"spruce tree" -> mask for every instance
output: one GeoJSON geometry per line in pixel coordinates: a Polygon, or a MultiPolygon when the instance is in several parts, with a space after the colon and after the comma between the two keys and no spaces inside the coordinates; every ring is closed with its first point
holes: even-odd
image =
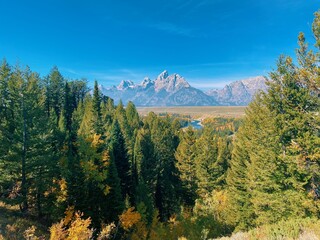
{"type": "Polygon", "coordinates": [[[124,209],[124,200],[121,191],[121,181],[119,177],[118,178],[118,173],[116,165],[114,159],[115,158],[111,155],[109,160],[107,172],[106,184],[108,188],[108,192],[106,198],[105,204],[104,219],[106,219],[106,221],[110,223],[118,220],[118,216],[121,214],[124,209]]]}
{"type": "MultiPolygon", "coordinates": [[[[5,110],[10,110],[12,117],[10,120],[13,128],[12,135],[9,137],[10,130],[9,125],[5,126],[6,129],[4,137],[4,144],[8,139],[10,142],[10,151],[3,155],[3,160],[14,164],[15,168],[10,168],[11,164],[7,165],[11,172],[13,182],[11,184],[15,185],[21,183],[21,191],[17,199],[23,212],[27,211],[30,207],[36,207],[39,217],[43,212],[42,207],[46,201],[44,197],[44,192],[52,186],[53,174],[56,173],[57,165],[54,156],[56,155],[52,146],[54,145],[49,141],[53,140],[52,135],[45,112],[45,98],[43,89],[41,89],[41,81],[39,75],[33,72],[28,68],[21,70],[18,66],[12,74],[12,78],[8,81],[8,97],[11,101],[11,107],[5,110]],[[13,161],[14,159],[20,161],[13,161]]],[[[4,119],[3,124],[7,121],[4,119]]]]}
{"type": "Polygon", "coordinates": [[[61,170],[62,178],[66,181],[67,189],[67,199],[66,204],[73,207],[77,210],[84,211],[85,205],[82,189],[84,185],[84,174],[82,170],[81,164],[81,160],[79,154],[79,150],[77,129],[77,125],[73,123],[74,118],[72,117],[74,109],[71,101],[72,97],[68,83],[65,83],[64,98],[62,109],[60,112],[59,120],[58,121],[59,125],[59,129],[63,138],[63,150],[61,156],[61,170]]]}
{"type": "Polygon", "coordinates": [[[1,142],[0,149],[0,187],[1,195],[6,195],[8,194],[7,190],[13,188],[16,177],[18,165],[14,160],[15,158],[11,159],[12,151],[10,151],[13,142],[13,136],[15,128],[14,113],[14,105],[12,93],[9,87],[11,81],[12,75],[12,70],[8,63],[4,59],[0,68],[0,93],[1,97],[0,100],[0,138],[1,142]]]}
{"type": "Polygon", "coordinates": [[[140,120],[139,115],[134,104],[130,101],[129,101],[126,107],[125,112],[126,112],[126,116],[128,123],[130,127],[130,131],[134,131],[138,129],[139,129],[140,125],[140,120]]]}
{"type": "Polygon", "coordinates": [[[130,164],[126,146],[125,140],[117,120],[115,120],[112,127],[110,139],[110,147],[111,155],[114,159],[118,174],[120,179],[121,191],[124,200],[127,196],[131,197],[133,191],[132,188],[132,183],[131,166],[130,164]]]}
{"type": "Polygon", "coordinates": [[[94,117],[93,106],[92,97],[89,95],[87,95],[86,98],[85,98],[82,106],[80,105],[83,108],[78,110],[77,112],[82,115],[79,120],[80,123],[79,128],[77,133],[80,135],[82,135],[84,137],[89,137],[93,135],[94,133],[94,117]]]}
{"type": "Polygon", "coordinates": [[[176,161],[177,159],[176,165],[179,172],[179,176],[182,184],[183,192],[183,196],[182,198],[184,203],[188,206],[193,206],[196,198],[197,197],[196,192],[197,188],[196,169],[196,137],[193,129],[190,125],[186,130],[186,131],[181,134],[181,140],[179,145],[176,150],[175,155],[176,161]]]}
{"type": "Polygon", "coordinates": [[[92,101],[92,108],[93,116],[94,118],[92,119],[93,123],[92,123],[94,130],[95,133],[101,135],[102,135],[103,131],[102,126],[102,112],[101,108],[102,100],[102,95],[99,89],[97,81],[95,81],[94,86],[93,96],[92,101]]]}
{"type": "Polygon", "coordinates": [[[198,188],[197,191],[200,196],[203,196],[210,193],[214,190],[220,190],[224,188],[226,175],[228,164],[231,158],[230,147],[230,142],[227,138],[223,138],[216,135],[213,128],[206,126],[204,129],[202,134],[198,140],[197,138],[195,155],[196,161],[196,172],[198,188]]]}
{"type": "Polygon", "coordinates": [[[151,140],[150,130],[146,129],[140,129],[137,134],[135,142],[134,151],[134,162],[136,166],[138,176],[136,185],[135,190],[135,203],[139,212],[139,207],[144,206],[145,209],[143,214],[145,214],[147,219],[149,223],[152,221],[152,217],[154,212],[154,200],[156,187],[157,175],[157,163],[156,159],[154,155],[154,146],[151,140]]]}
{"type": "Polygon", "coordinates": [[[178,172],[176,165],[176,160],[174,156],[175,146],[173,129],[171,127],[171,123],[168,118],[162,119],[158,117],[154,116],[154,114],[149,114],[146,124],[150,124],[151,138],[154,145],[154,152],[157,163],[157,178],[155,196],[155,204],[159,211],[159,215],[161,220],[165,221],[169,219],[171,215],[177,212],[180,202],[179,191],[180,193],[181,187],[178,172]]]}
{"type": "Polygon", "coordinates": [[[58,121],[62,110],[64,99],[64,85],[65,81],[63,77],[59,71],[57,67],[53,67],[50,73],[47,77],[46,84],[46,109],[48,116],[50,113],[50,109],[53,108],[57,117],[58,121]]]}
{"type": "MultiPolygon", "coordinates": [[[[237,206],[234,212],[238,228],[253,226],[268,222],[276,222],[283,218],[315,216],[319,214],[317,207],[319,203],[319,163],[318,159],[320,146],[319,135],[319,117],[317,113],[320,105],[318,87],[319,59],[315,53],[309,51],[303,34],[298,37],[300,47],[297,51],[298,65],[295,65],[293,59],[289,57],[281,56],[278,62],[277,69],[271,73],[268,91],[255,99],[246,112],[246,118],[243,125],[237,134],[230,168],[228,176],[228,182],[231,206],[237,206]]],[[[319,39],[317,28],[319,24],[319,13],[316,17],[313,27],[315,39],[319,39]]]]}

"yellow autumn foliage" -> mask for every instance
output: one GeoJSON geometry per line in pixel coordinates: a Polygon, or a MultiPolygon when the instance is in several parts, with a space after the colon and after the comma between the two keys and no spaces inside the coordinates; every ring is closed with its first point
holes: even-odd
{"type": "Polygon", "coordinates": [[[66,209],[65,213],[65,217],[63,221],[64,226],[65,225],[68,225],[72,220],[75,212],[74,207],[75,206],[70,206],[66,209]]]}
{"type": "Polygon", "coordinates": [[[57,193],[57,201],[60,202],[65,202],[67,198],[67,185],[66,180],[62,178],[61,180],[55,180],[55,182],[53,182],[59,186],[59,189],[55,189],[55,190],[57,193]]]}
{"type": "Polygon", "coordinates": [[[116,225],[114,223],[110,223],[112,224],[109,224],[103,227],[102,228],[97,239],[98,240],[102,240],[111,239],[113,233],[116,228],[116,225]]]}
{"type": "Polygon", "coordinates": [[[129,230],[132,226],[136,224],[141,220],[141,216],[139,212],[134,211],[134,207],[132,207],[130,208],[122,214],[121,214],[119,218],[122,226],[125,230],[129,230]]]}
{"type": "Polygon", "coordinates": [[[35,235],[36,229],[36,227],[34,226],[32,226],[30,227],[24,231],[24,238],[27,240],[39,240],[39,238],[35,235]]]}
{"type": "Polygon", "coordinates": [[[96,132],[93,136],[92,141],[92,145],[93,147],[97,147],[98,145],[103,143],[103,140],[101,140],[101,135],[100,134],[96,134],[96,132]]]}
{"type": "Polygon", "coordinates": [[[67,233],[64,227],[63,220],[59,221],[61,222],[52,225],[49,230],[50,230],[50,240],[61,240],[66,239],[66,235],[67,233]]]}
{"type": "Polygon", "coordinates": [[[73,207],[69,207],[66,211],[66,217],[58,223],[54,224],[50,227],[50,240],[86,240],[91,238],[93,233],[93,229],[90,229],[91,222],[91,218],[83,219],[82,220],[83,214],[83,213],[78,212],[74,212],[74,208],[73,207]]]}
{"type": "Polygon", "coordinates": [[[210,215],[214,216],[216,220],[221,221],[223,221],[226,216],[226,210],[228,206],[228,198],[226,192],[223,190],[219,191],[215,190],[212,193],[208,194],[201,199],[197,200],[194,208],[194,212],[199,216],[205,216],[210,215]]]}
{"type": "Polygon", "coordinates": [[[69,240],[85,240],[90,239],[93,233],[93,229],[90,229],[89,227],[91,223],[91,218],[84,219],[80,218],[83,217],[83,214],[79,212],[78,211],[75,215],[74,219],[71,223],[70,227],[67,229],[67,233],[68,235],[66,239],[69,240]]]}

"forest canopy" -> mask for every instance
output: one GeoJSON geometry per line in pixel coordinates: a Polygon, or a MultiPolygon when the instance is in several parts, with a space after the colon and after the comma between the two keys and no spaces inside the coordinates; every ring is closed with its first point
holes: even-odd
{"type": "MultiPolygon", "coordinates": [[[[159,116],[151,112],[145,117],[140,117],[132,101],[125,107],[121,102],[115,105],[111,98],[102,95],[96,81],[91,91],[85,80],[66,80],[55,66],[47,76],[42,78],[28,67],[11,66],[3,59],[0,69],[0,198],[4,206],[17,205],[24,218],[32,217],[50,228],[51,239],[171,239],[205,239],[253,229],[265,224],[269,225],[302,219],[319,223],[320,205],[320,52],[320,12],[316,12],[312,28],[315,40],[313,47],[308,45],[303,33],[299,34],[295,60],[288,56],[280,56],[275,70],[271,72],[267,92],[260,92],[247,108],[246,115],[238,129],[238,121],[226,121],[225,127],[217,128],[209,124],[201,131],[190,128],[182,128],[178,120],[168,116],[159,116]]],[[[1,233],[6,238],[10,235],[8,229],[1,233]]]]}

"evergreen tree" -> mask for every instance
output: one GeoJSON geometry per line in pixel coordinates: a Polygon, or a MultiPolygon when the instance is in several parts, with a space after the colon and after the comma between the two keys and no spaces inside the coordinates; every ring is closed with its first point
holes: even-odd
{"type": "Polygon", "coordinates": [[[134,152],[134,163],[136,166],[138,178],[137,179],[135,195],[135,202],[139,212],[139,207],[144,206],[144,213],[148,222],[151,223],[154,211],[154,200],[156,188],[157,174],[157,168],[158,168],[155,156],[154,155],[154,146],[151,140],[150,130],[146,129],[142,129],[138,131],[135,143],[134,152]]]}
{"type": "Polygon", "coordinates": [[[154,152],[157,163],[157,179],[155,195],[155,202],[156,206],[159,210],[160,219],[164,221],[168,219],[173,214],[177,212],[180,203],[179,192],[181,188],[178,173],[176,166],[176,161],[174,155],[175,148],[174,135],[173,131],[171,127],[171,123],[168,118],[162,119],[156,117],[152,114],[150,114],[147,120],[147,124],[150,124],[151,132],[151,139],[154,145],[154,152]]]}
{"type": "Polygon", "coordinates": [[[120,129],[125,140],[125,144],[129,155],[130,161],[132,157],[133,145],[132,143],[134,139],[133,138],[133,133],[130,128],[130,126],[128,122],[126,111],[123,105],[121,100],[115,109],[114,118],[117,119],[120,129]]]}
{"type": "Polygon", "coordinates": [[[52,134],[48,125],[48,120],[45,114],[45,109],[44,104],[45,100],[43,90],[39,87],[41,86],[38,74],[31,72],[29,68],[23,71],[17,67],[13,73],[12,77],[8,83],[8,93],[10,93],[12,103],[11,108],[12,117],[11,121],[13,129],[10,141],[10,155],[4,155],[4,159],[13,163],[19,168],[11,169],[12,175],[14,180],[13,184],[17,184],[21,183],[21,189],[19,197],[17,199],[23,212],[27,211],[30,206],[36,206],[40,217],[42,214],[43,196],[47,187],[51,187],[53,175],[52,173],[56,171],[56,162],[50,157],[55,155],[51,144],[52,134]],[[19,159],[19,162],[11,161],[14,159],[19,159]]]}
{"type": "Polygon", "coordinates": [[[139,129],[140,125],[140,120],[139,115],[134,104],[130,101],[129,101],[126,107],[125,111],[126,113],[126,117],[131,131],[135,131],[135,130],[139,129]]]}
{"type": "Polygon", "coordinates": [[[72,98],[72,103],[73,109],[76,109],[81,102],[82,104],[84,100],[86,95],[88,94],[89,90],[87,86],[87,81],[86,79],[82,79],[80,80],[73,80],[69,82],[70,89],[72,98]]]}
{"type": "Polygon", "coordinates": [[[89,94],[84,100],[83,105],[80,105],[80,107],[78,107],[78,114],[82,114],[80,116],[82,115],[79,120],[80,123],[78,131],[78,134],[83,136],[84,137],[88,137],[93,135],[94,133],[94,125],[93,127],[94,121],[94,117],[93,108],[92,104],[93,104],[92,98],[89,94]]]}
{"type": "Polygon", "coordinates": [[[186,131],[181,134],[182,138],[179,145],[176,150],[175,155],[176,161],[177,159],[176,165],[179,172],[183,190],[183,196],[182,198],[184,203],[188,206],[193,206],[196,198],[197,183],[196,174],[196,163],[195,159],[196,149],[196,137],[193,129],[190,125],[186,130],[186,131]]]}
{"type": "Polygon", "coordinates": [[[62,110],[64,99],[64,85],[65,81],[63,77],[59,71],[57,67],[53,67],[49,75],[47,76],[46,85],[46,109],[48,116],[50,113],[50,109],[53,108],[57,117],[58,121],[62,110]]]}
{"type": "Polygon", "coordinates": [[[218,136],[214,133],[214,129],[209,127],[205,127],[202,134],[196,143],[196,149],[195,153],[196,157],[196,172],[198,188],[197,191],[200,196],[203,196],[211,192],[215,189],[221,189],[225,186],[225,181],[228,164],[231,158],[230,147],[230,142],[227,138],[223,138],[218,136]]]}
{"type": "Polygon", "coordinates": [[[68,82],[65,83],[64,96],[64,100],[62,109],[60,113],[58,126],[59,124],[59,129],[63,132],[67,133],[71,133],[72,129],[72,116],[74,109],[72,103],[72,96],[70,90],[70,88],[68,82]]]}
{"type": "MultiPolygon", "coordinates": [[[[251,163],[250,155],[250,151],[248,147],[248,136],[252,130],[249,125],[247,128],[246,122],[250,123],[250,120],[247,120],[247,118],[254,118],[255,114],[254,111],[247,110],[246,118],[244,124],[240,127],[238,131],[233,145],[232,158],[230,162],[230,166],[228,170],[227,179],[228,191],[229,205],[229,209],[228,213],[229,217],[229,224],[237,225],[237,229],[245,229],[253,225],[252,220],[254,216],[252,204],[250,200],[252,196],[251,192],[248,189],[248,167],[251,163]],[[252,113],[254,115],[249,115],[248,113],[252,113]]],[[[252,102],[248,109],[255,105],[252,102]]]]}
{"type": "Polygon", "coordinates": [[[114,159],[118,174],[120,179],[121,191],[124,200],[127,196],[132,197],[132,183],[131,166],[130,164],[126,146],[124,137],[121,131],[119,124],[117,120],[115,120],[112,127],[111,134],[110,143],[110,147],[111,155],[114,159]]]}
{"type": "MultiPolygon", "coordinates": [[[[236,206],[234,218],[238,221],[238,228],[257,225],[268,222],[274,222],[291,217],[302,217],[318,215],[317,207],[319,202],[319,142],[319,117],[316,113],[319,109],[319,98],[317,86],[317,75],[319,71],[319,60],[312,51],[307,51],[304,35],[300,34],[298,38],[300,47],[297,52],[299,66],[294,65],[293,60],[289,57],[281,56],[278,63],[277,70],[271,73],[268,92],[255,99],[248,109],[244,123],[236,138],[228,179],[229,191],[232,206],[236,206]]],[[[316,40],[319,39],[317,28],[319,14],[316,14],[316,19],[313,26],[316,40]]]]}
{"type": "Polygon", "coordinates": [[[11,68],[7,62],[4,59],[0,68],[0,96],[1,94],[0,103],[0,138],[1,142],[0,149],[0,188],[1,195],[8,195],[10,190],[14,187],[16,177],[18,165],[14,159],[16,158],[11,159],[12,151],[10,151],[13,141],[13,136],[15,127],[14,116],[14,106],[13,97],[10,90],[9,85],[11,81],[12,76],[12,72],[11,68]]]}
{"type": "Polygon", "coordinates": [[[102,109],[101,111],[102,98],[98,85],[97,81],[95,81],[94,86],[94,88],[92,102],[93,120],[93,126],[95,133],[100,134],[100,136],[103,132],[102,125],[102,109]]]}
{"type": "Polygon", "coordinates": [[[61,168],[62,177],[65,179],[67,187],[67,205],[72,206],[77,210],[83,211],[85,207],[85,204],[83,196],[82,189],[84,185],[84,174],[82,170],[81,164],[81,160],[79,154],[79,150],[77,128],[78,126],[73,122],[74,118],[72,117],[74,109],[73,109],[72,105],[70,88],[68,82],[65,85],[63,108],[60,115],[59,120],[59,128],[63,136],[63,143],[64,143],[61,160],[61,168]]]}
{"type": "Polygon", "coordinates": [[[105,218],[109,223],[118,220],[118,216],[121,214],[124,209],[124,204],[123,197],[121,191],[121,182],[119,177],[118,176],[117,168],[114,160],[113,156],[111,156],[109,162],[107,172],[107,177],[106,182],[108,189],[108,193],[106,197],[105,208],[105,218]]]}

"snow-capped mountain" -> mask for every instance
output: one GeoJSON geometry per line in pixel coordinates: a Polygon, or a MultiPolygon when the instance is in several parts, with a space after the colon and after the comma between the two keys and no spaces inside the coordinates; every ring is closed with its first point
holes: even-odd
{"type": "Polygon", "coordinates": [[[207,95],[211,96],[221,105],[248,105],[252,99],[255,94],[259,91],[266,91],[267,87],[266,83],[267,79],[263,76],[254,77],[242,80],[233,82],[227,85],[222,89],[213,89],[206,92],[207,95]]]}
{"type": "Polygon", "coordinates": [[[131,81],[123,81],[116,87],[106,88],[101,86],[100,88],[103,94],[113,98],[117,102],[121,99],[124,104],[131,100],[136,106],[196,106],[215,105],[217,104],[214,99],[196,88],[191,87],[189,83],[184,78],[177,74],[173,74],[169,75],[167,71],[163,71],[154,81],[147,77],[139,84],[135,84],[131,81]]]}
{"type": "Polygon", "coordinates": [[[184,78],[177,74],[168,75],[168,73],[169,72],[165,71],[158,76],[154,83],[155,85],[155,91],[158,92],[162,90],[163,89],[170,93],[175,92],[181,89],[185,88],[189,88],[191,87],[190,85],[184,78]]]}
{"type": "Polygon", "coordinates": [[[118,90],[124,90],[128,88],[134,88],[135,86],[135,85],[132,81],[128,80],[122,80],[118,86],[117,87],[118,90]]]}
{"type": "Polygon", "coordinates": [[[135,84],[131,81],[127,80],[123,80],[118,86],[114,86],[107,88],[100,86],[100,88],[103,94],[114,99],[117,104],[121,99],[124,104],[127,104],[130,100],[137,106],[198,106],[221,105],[247,105],[251,100],[254,94],[259,90],[266,91],[265,78],[261,77],[252,78],[232,83],[219,90],[211,90],[205,93],[198,89],[192,87],[183,77],[178,74],[173,74],[169,75],[167,71],[163,71],[154,81],[147,77],[139,84],[135,84]]]}

